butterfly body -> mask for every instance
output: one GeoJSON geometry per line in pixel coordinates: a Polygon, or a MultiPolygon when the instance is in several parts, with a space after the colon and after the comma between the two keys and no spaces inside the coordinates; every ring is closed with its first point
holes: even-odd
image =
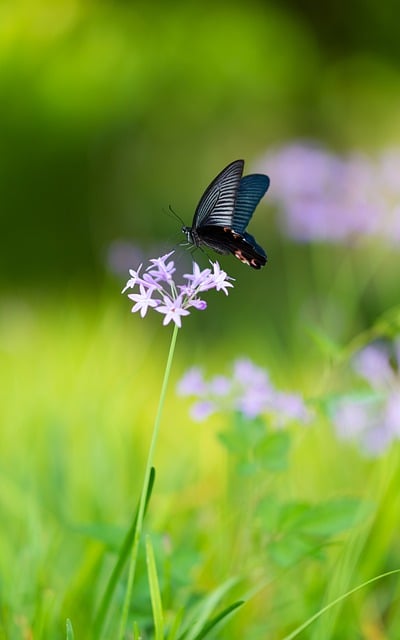
{"type": "Polygon", "coordinates": [[[262,174],[252,174],[242,177],[244,165],[244,160],[236,160],[223,169],[216,177],[205,191],[196,209],[191,227],[185,226],[181,230],[186,234],[188,242],[198,247],[203,245],[210,248],[220,254],[232,254],[244,263],[258,270],[266,264],[267,258],[265,251],[258,245],[253,236],[246,232],[246,228],[252,216],[257,205],[269,187],[269,178],[262,174]]]}

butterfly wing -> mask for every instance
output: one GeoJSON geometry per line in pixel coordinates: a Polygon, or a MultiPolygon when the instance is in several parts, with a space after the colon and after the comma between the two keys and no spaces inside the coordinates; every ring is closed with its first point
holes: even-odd
{"type": "Polygon", "coordinates": [[[205,225],[201,230],[201,243],[209,247],[220,254],[226,254],[231,253],[242,262],[258,270],[267,263],[267,257],[263,249],[257,244],[252,236],[246,233],[243,235],[236,232],[230,227],[212,226],[205,225]]]}
{"type": "MultiPolygon", "coordinates": [[[[246,235],[244,232],[259,202],[268,189],[270,182],[268,176],[261,174],[251,174],[241,178],[236,200],[231,227],[237,232],[246,235]]],[[[248,234],[250,241],[255,243],[254,238],[248,234]]]]}
{"type": "Polygon", "coordinates": [[[240,187],[244,164],[244,160],[236,160],[223,169],[209,185],[201,198],[194,215],[192,228],[196,229],[204,225],[229,226],[231,228],[238,191],[240,187]]]}

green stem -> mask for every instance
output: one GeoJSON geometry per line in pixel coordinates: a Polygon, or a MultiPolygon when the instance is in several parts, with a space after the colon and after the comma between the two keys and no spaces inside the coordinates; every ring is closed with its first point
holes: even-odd
{"type": "Polygon", "coordinates": [[[119,630],[118,639],[123,640],[127,622],[137,562],[138,552],[141,538],[146,502],[147,488],[149,483],[155,448],[158,435],[162,412],[165,400],[166,392],[176,343],[178,328],[175,324],[172,336],[166,367],[162,384],[159,402],[147,458],[137,517],[136,527],[133,542],[126,591],[119,630]]]}

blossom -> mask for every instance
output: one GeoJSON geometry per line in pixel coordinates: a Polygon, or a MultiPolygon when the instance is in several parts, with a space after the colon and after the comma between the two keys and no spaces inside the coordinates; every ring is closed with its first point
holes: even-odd
{"type": "Polygon", "coordinates": [[[394,441],[400,439],[400,377],[399,373],[400,339],[394,343],[394,351],[396,355],[395,367],[392,366],[390,352],[387,347],[379,344],[369,345],[363,349],[354,357],[352,365],[354,370],[369,386],[368,390],[359,393],[341,397],[331,404],[331,414],[333,424],[339,439],[355,442],[362,452],[369,456],[379,456],[394,441]]]}
{"type": "Polygon", "coordinates": [[[281,427],[292,421],[297,421],[304,424],[310,420],[311,415],[305,404],[303,399],[299,394],[289,393],[276,389],[272,383],[266,370],[256,365],[250,359],[238,359],[233,363],[231,376],[217,375],[213,377],[207,382],[200,368],[194,367],[188,370],[178,384],[177,390],[180,395],[193,396],[197,398],[191,408],[191,414],[194,419],[200,421],[208,417],[215,412],[224,410],[237,411],[245,417],[251,419],[267,414],[275,425],[281,427]]]}
{"type": "Polygon", "coordinates": [[[162,281],[171,282],[173,273],[176,271],[173,261],[165,262],[175,251],[171,251],[161,257],[149,260],[153,266],[148,268],[149,274],[158,281],[162,281]]]}
{"type": "Polygon", "coordinates": [[[140,294],[129,294],[128,297],[137,303],[132,307],[132,313],[140,310],[140,314],[142,318],[146,315],[148,307],[157,307],[159,301],[151,297],[155,288],[151,286],[147,288],[142,284],[140,284],[140,294]]]}
{"type": "Polygon", "coordinates": [[[128,297],[135,303],[130,311],[134,313],[139,311],[142,318],[147,314],[148,309],[152,309],[164,315],[163,324],[166,325],[173,321],[177,327],[181,327],[183,317],[189,315],[191,308],[202,311],[206,309],[207,302],[198,295],[212,289],[221,290],[228,294],[227,288],[232,287],[231,278],[220,267],[218,263],[212,263],[212,269],[208,268],[202,270],[197,263],[193,262],[192,273],[184,274],[185,283],[177,284],[173,277],[176,271],[174,261],[170,259],[174,252],[172,251],[158,258],[150,258],[150,264],[142,274],[142,264],[135,270],[129,269],[130,277],[122,291],[122,293],[139,287],[139,292],[129,293],[128,297]]]}
{"type": "Polygon", "coordinates": [[[164,304],[156,307],[156,311],[164,314],[164,318],[163,323],[164,325],[168,324],[172,319],[178,327],[181,327],[181,316],[189,315],[189,311],[183,308],[183,299],[181,294],[176,299],[172,299],[167,296],[163,296],[164,304]]]}
{"type": "Polygon", "coordinates": [[[361,237],[378,237],[392,244],[400,244],[400,191],[398,178],[400,171],[400,149],[389,149],[374,157],[358,152],[352,152],[345,155],[332,152],[316,144],[295,142],[268,153],[257,165],[262,172],[265,165],[274,177],[274,186],[271,195],[283,214],[279,217],[285,234],[300,242],[323,241],[337,243],[345,243],[361,237]]]}
{"type": "Polygon", "coordinates": [[[203,373],[199,367],[191,367],[185,374],[181,379],[178,384],[177,389],[178,394],[182,396],[197,395],[202,396],[206,391],[206,384],[204,380],[203,373]]]}

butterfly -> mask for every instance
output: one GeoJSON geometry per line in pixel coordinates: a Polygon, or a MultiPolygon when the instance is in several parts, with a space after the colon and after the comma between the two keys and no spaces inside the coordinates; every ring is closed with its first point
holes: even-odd
{"type": "Polygon", "coordinates": [[[260,200],[266,192],[270,183],[269,177],[262,174],[251,174],[243,177],[244,160],[236,160],[224,168],[214,179],[204,192],[195,211],[191,227],[183,226],[181,231],[186,234],[188,242],[199,248],[203,245],[212,249],[220,254],[227,254],[231,253],[242,262],[258,270],[267,263],[267,257],[265,252],[252,235],[246,232],[246,228],[260,200]]]}

